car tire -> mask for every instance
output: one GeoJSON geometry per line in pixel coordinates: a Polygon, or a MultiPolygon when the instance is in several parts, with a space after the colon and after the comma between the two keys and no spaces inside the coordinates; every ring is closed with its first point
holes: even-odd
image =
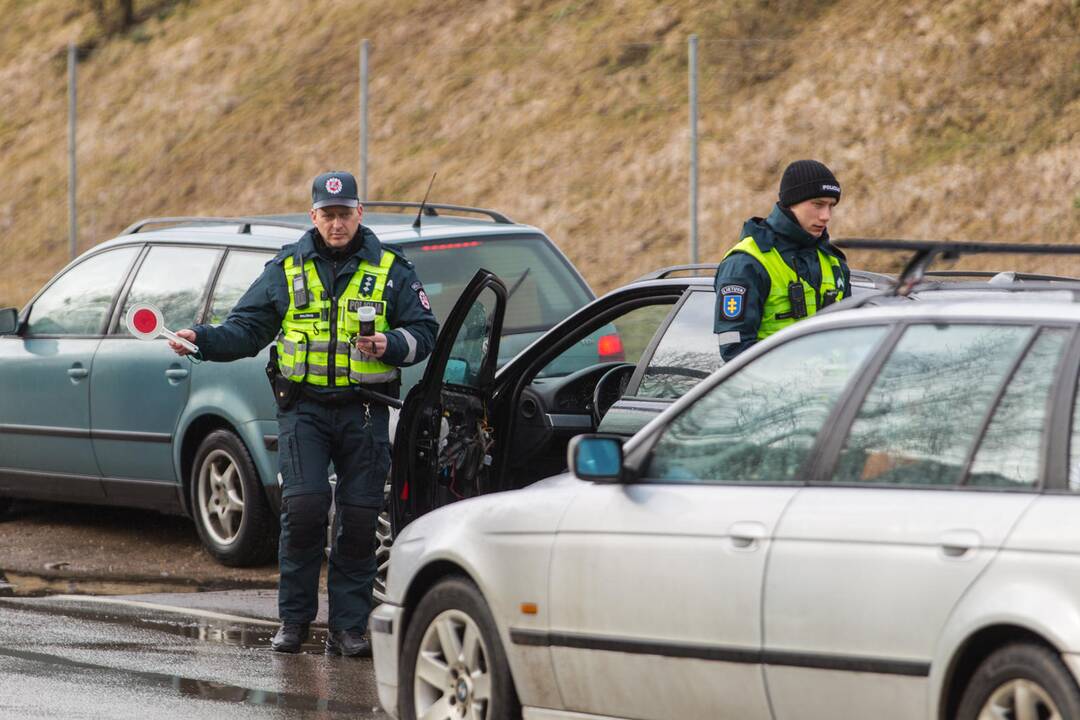
{"type": "Polygon", "coordinates": [[[467,579],[456,577],[440,581],[423,596],[410,620],[403,644],[399,671],[399,709],[402,720],[413,720],[418,717],[457,720],[461,718],[482,718],[486,720],[507,720],[520,717],[520,708],[507,658],[493,618],[479,590],[467,579]]]}
{"type": "Polygon", "coordinates": [[[1058,653],[1043,645],[1025,642],[1007,645],[993,652],[979,665],[964,691],[957,714],[958,720],[976,720],[987,717],[1080,718],[1080,690],[1058,653]]]}
{"type": "Polygon", "coordinates": [[[212,556],[226,566],[240,567],[264,564],[273,559],[277,544],[278,528],[253,462],[243,442],[230,430],[216,430],[207,435],[197,450],[192,468],[190,489],[191,511],[201,541],[212,556]]]}

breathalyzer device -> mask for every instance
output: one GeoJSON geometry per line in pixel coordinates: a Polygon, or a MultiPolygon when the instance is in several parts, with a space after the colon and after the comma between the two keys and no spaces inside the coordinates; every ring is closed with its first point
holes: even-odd
{"type": "Polygon", "coordinates": [[[374,307],[368,306],[360,306],[357,311],[359,324],[359,330],[358,334],[361,336],[371,336],[375,334],[375,323],[376,311],[374,307]]]}

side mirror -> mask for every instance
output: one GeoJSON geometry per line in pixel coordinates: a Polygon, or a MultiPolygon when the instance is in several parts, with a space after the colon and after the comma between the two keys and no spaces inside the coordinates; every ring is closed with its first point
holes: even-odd
{"type": "Polygon", "coordinates": [[[12,307],[9,307],[0,309],[0,335],[11,335],[17,333],[18,323],[18,313],[16,308],[12,307]]]}
{"type": "Polygon", "coordinates": [[[606,483],[617,483],[623,479],[623,438],[614,435],[586,434],[573,437],[568,448],[568,464],[572,472],[583,480],[606,483]]]}

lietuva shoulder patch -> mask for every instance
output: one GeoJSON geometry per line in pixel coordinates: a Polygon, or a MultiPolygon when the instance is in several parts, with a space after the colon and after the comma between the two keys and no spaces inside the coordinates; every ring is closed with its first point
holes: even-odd
{"type": "Polygon", "coordinates": [[[721,313],[724,319],[729,320],[738,320],[742,318],[745,310],[745,295],[747,291],[746,286],[735,284],[728,284],[720,288],[721,302],[721,313]]]}

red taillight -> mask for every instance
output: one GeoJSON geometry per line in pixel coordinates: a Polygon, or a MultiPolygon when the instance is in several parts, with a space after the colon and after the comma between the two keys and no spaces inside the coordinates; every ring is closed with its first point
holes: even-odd
{"type": "Polygon", "coordinates": [[[406,480],[403,487],[402,491],[399,498],[403,501],[407,501],[409,496],[409,484],[407,480],[406,480]]]}
{"type": "Polygon", "coordinates": [[[438,251],[481,246],[481,241],[466,241],[462,242],[446,243],[426,245],[421,246],[421,251],[438,251]]]}
{"type": "Polygon", "coordinates": [[[625,357],[623,346],[620,337],[616,334],[608,334],[600,337],[598,341],[598,356],[601,361],[623,361],[625,357]]]}

